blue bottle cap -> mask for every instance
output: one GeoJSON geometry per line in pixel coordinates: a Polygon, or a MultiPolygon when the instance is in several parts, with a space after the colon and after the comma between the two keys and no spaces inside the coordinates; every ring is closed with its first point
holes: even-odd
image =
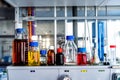
{"type": "Polygon", "coordinates": [[[78,48],[78,52],[85,53],[86,52],[86,48],[78,48]]]}
{"type": "Polygon", "coordinates": [[[30,42],[29,46],[34,47],[38,47],[38,42],[30,42]]]}
{"type": "Polygon", "coordinates": [[[66,36],[66,39],[69,40],[74,40],[74,36],[70,35],[71,36],[66,36]]]}
{"type": "Polygon", "coordinates": [[[22,28],[17,28],[16,31],[18,33],[23,33],[24,31],[24,29],[22,28]]]}
{"type": "Polygon", "coordinates": [[[46,52],[48,51],[44,50],[40,50],[40,54],[42,55],[46,55],[46,52]]]}

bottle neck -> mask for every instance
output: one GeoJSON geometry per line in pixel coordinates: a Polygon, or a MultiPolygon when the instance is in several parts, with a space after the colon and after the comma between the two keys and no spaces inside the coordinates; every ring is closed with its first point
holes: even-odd
{"type": "Polygon", "coordinates": [[[37,47],[31,47],[30,45],[30,50],[33,51],[38,51],[40,49],[37,47]]]}
{"type": "Polygon", "coordinates": [[[21,32],[17,33],[16,31],[15,35],[15,39],[27,39],[27,36],[25,32],[21,32]]]}
{"type": "Polygon", "coordinates": [[[26,36],[22,33],[18,33],[15,35],[15,39],[26,39],[26,36]]]}
{"type": "Polygon", "coordinates": [[[77,52],[77,46],[74,42],[73,40],[68,40],[66,43],[64,48],[68,46],[74,47],[76,50],[77,52]]]}

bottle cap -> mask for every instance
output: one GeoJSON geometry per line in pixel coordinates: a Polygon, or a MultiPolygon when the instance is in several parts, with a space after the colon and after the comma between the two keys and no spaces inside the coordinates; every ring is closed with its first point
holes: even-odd
{"type": "Polygon", "coordinates": [[[51,46],[48,48],[54,50],[54,46],[51,46]]]}
{"type": "Polygon", "coordinates": [[[74,36],[70,35],[65,37],[67,38],[65,39],[70,40],[74,40],[74,36]]]}
{"type": "Polygon", "coordinates": [[[29,46],[34,47],[38,47],[38,42],[30,42],[29,46]]]}
{"type": "Polygon", "coordinates": [[[48,51],[44,50],[40,50],[40,54],[45,55],[46,55],[46,52],[48,51]]]}
{"type": "Polygon", "coordinates": [[[116,48],[116,45],[110,45],[110,48],[116,48]]]}
{"type": "Polygon", "coordinates": [[[86,48],[78,48],[78,52],[85,53],[86,52],[86,48]]]}
{"type": "Polygon", "coordinates": [[[18,33],[23,33],[24,31],[24,29],[22,28],[17,28],[16,31],[18,33]]]}
{"type": "Polygon", "coordinates": [[[63,49],[62,48],[58,48],[57,51],[57,53],[62,53],[63,51],[63,49]]]}

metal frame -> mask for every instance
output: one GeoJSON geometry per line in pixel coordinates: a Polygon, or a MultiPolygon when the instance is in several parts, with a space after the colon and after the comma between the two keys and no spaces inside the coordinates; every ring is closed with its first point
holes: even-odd
{"type": "MultiPolygon", "coordinates": [[[[84,24],[85,23],[84,25],[85,27],[84,31],[85,29],[84,33],[85,31],[85,35],[84,36],[86,37],[87,24],[87,20],[93,20],[94,18],[96,25],[97,26],[98,20],[101,19],[105,20],[110,19],[120,19],[120,16],[100,16],[96,15],[98,14],[98,8],[101,6],[95,6],[95,16],[90,17],[92,16],[87,16],[87,7],[89,6],[84,6],[85,10],[85,16],[81,17],[82,16],[75,16],[71,17],[67,16],[67,7],[69,6],[64,6],[65,12],[64,14],[66,15],[63,17],[57,17],[57,9],[56,11],[57,7],[56,6],[52,7],[54,8],[54,16],[52,17],[32,17],[34,16],[28,17],[19,17],[19,7],[16,7],[15,10],[15,17],[16,27],[20,26],[20,22],[24,21],[28,21],[43,20],[53,20],[54,22],[54,45],[56,49],[57,41],[57,21],[60,20],[64,20],[65,22],[65,38],[66,36],[66,32],[67,20],[80,20],[84,19],[85,20],[84,24]]],[[[78,34],[76,32],[72,34],[78,34]]],[[[85,42],[85,48],[86,46],[86,40],[85,42]]],[[[96,28],[96,34],[97,32],[97,27],[96,28]]],[[[98,45],[96,42],[96,47],[98,45]]],[[[97,33],[96,36],[97,37],[97,33]]],[[[97,42],[97,38],[96,39],[97,42]]]]}

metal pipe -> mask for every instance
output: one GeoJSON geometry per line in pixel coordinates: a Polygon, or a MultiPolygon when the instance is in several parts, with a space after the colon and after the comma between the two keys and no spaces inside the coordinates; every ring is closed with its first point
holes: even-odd
{"type": "MultiPolygon", "coordinates": [[[[32,35],[35,35],[35,21],[32,21],[32,35]]],[[[34,8],[32,8],[31,12],[31,16],[34,16],[34,8]]]]}
{"type": "MultiPolygon", "coordinates": [[[[65,42],[66,44],[66,40],[67,32],[67,19],[65,19],[65,38],[65,42]]],[[[67,6],[65,6],[65,18],[67,17],[67,6]]]]}
{"type": "MultiPolygon", "coordinates": [[[[78,31],[77,20],[73,20],[73,34],[75,37],[75,44],[78,45],[78,31]]],[[[72,9],[73,17],[77,16],[77,6],[73,6],[72,9]]]]}
{"type": "MultiPolygon", "coordinates": [[[[57,43],[57,20],[55,18],[54,23],[54,43],[55,51],[54,49],[55,53],[57,53],[56,49],[57,51],[57,45],[56,47],[57,43]]],[[[54,17],[58,16],[57,15],[57,11],[56,13],[57,9],[56,11],[56,5],[54,8],[54,17]]]]}
{"type": "MultiPolygon", "coordinates": [[[[28,21],[28,42],[29,42],[33,41],[31,40],[32,34],[32,21],[28,21]]],[[[28,7],[28,16],[29,18],[32,14],[32,8],[30,7],[28,7]]]]}
{"type": "MultiPolygon", "coordinates": [[[[87,19],[85,18],[84,29],[84,47],[86,47],[87,39],[87,31],[86,33],[87,29],[86,31],[87,27],[87,19]]],[[[85,17],[88,17],[87,16],[87,6],[85,6],[85,17]]]]}

